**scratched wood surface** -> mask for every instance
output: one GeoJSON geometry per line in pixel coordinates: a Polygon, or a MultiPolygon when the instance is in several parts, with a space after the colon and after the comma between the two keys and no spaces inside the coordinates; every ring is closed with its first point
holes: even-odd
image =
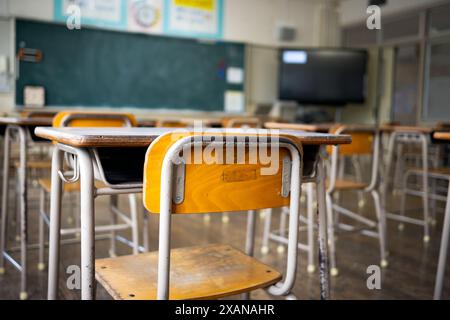
{"type": "Polygon", "coordinates": [[[0,117],[0,124],[10,125],[31,126],[48,126],[52,125],[52,118],[48,117],[22,117],[19,116],[15,117],[0,117]]]}
{"type": "MultiPolygon", "coordinates": [[[[103,128],[62,128],[38,127],[35,131],[36,135],[42,138],[66,144],[77,147],[130,146],[147,146],[158,136],[164,133],[180,130],[185,133],[187,129],[181,128],[103,128]]],[[[300,143],[305,144],[346,144],[351,142],[351,137],[347,135],[338,135],[304,132],[296,130],[279,130],[277,134],[294,138],[300,143]]],[[[242,129],[229,128],[229,129],[205,129],[202,134],[221,135],[247,135],[264,134],[268,136],[276,134],[259,128],[258,132],[256,129],[250,129],[243,133],[242,129]]]]}
{"type": "MultiPolygon", "coordinates": [[[[212,245],[175,249],[171,251],[170,285],[169,296],[170,300],[189,299],[213,299],[237,294],[253,290],[273,284],[281,279],[281,274],[276,270],[243,253],[229,245],[212,245]]],[[[157,286],[158,251],[149,253],[96,260],[96,279],[111,295],[114,299],[125,300],[156,300],[157,286]]]]}

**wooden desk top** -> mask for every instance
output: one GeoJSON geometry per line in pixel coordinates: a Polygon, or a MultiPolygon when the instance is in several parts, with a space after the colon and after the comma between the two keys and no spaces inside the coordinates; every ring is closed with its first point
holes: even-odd
{"type": "MultiPolygon", "coordinates": [[[[35,129],[35,134],[39,137],[76,147],[118,147],[122,146],[137,147],[146,147],[156,138],[164,133],[180,131],[180,129],[172,128],[68,128],[39,127],[35,129]]],[[[278,134],[286,136],[291,136],[304,144],[325,144],[329,145],[336,144],[346,144],[351,143],[351,137],[348,135],[335,135],[305,132],[296,130],[280,130],[278,134]]],[[[251,136],[258,134],[273,134],[270,130],[260,129],[248,129],[244,131],[241,129],[206,129],[202,133],[219,134],[226,134],[224,133],[239,134],[245,133],[251,136]]],[[[182,133],[187,129],[181,129],[182,133]]]]}
{"type": "Polygon", "coordinates": [[[433,134],[433,138],[439,140],[450,140],[450,132],[436,132],[433,134]]]}
{"type": "Polygon", "coordinates": [[[425,133],[430,133],[435,129],[428,127],[411,126],[391,125],[381,125],[380,127],[380,131],[385,132],[406,132],[425,133]]]}
{"type": "Polygon", "coordinates": [[[336,125],[336,123],[327,123],[313,124],[291,123],[271,122],[267,122],[263,125],[268,129],[284,129],[299,130],[313,132],[318,132],[327,133],[332,127],[336,125]]]}
{"type": "Polygon", "coordinates": [[[0,124],[7,125],[31,126],[51,126],[52,124],[52,118],[46,117],[29,117],[31,118],[25,117],[0,117],[0,124]]]}

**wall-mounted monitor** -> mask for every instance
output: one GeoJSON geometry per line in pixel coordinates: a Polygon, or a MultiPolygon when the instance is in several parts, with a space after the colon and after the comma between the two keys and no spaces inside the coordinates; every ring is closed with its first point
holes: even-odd
{"type": "Polygon", "coordinates": [[[279,99],[285,101],[295,101],[301,104],[335,105],[339,106],[351,103],[364,103],[366,96],[367,53],[365,50],[343,49],[324,49],[320,48],[314,49],[280,49],[280,56],[279,81],[279,99]]]}

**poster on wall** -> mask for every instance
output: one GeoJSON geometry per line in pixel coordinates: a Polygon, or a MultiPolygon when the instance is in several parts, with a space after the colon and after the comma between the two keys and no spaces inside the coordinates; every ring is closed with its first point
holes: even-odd
{"type": "Polygon", "coordinates": [[[128,29],[132,31],[142,32],[147,33],[162,33],[162,24],[163,0],[128,0],[128,29]]]}
{"type": "Polygon", "coordinates": [[[164,29],[164,33],[181,36],[220,39],[222,35],[223,5],[223,0],[165,0],[164,29]]]}
{"type": "MultiPolygon", "coordinates": [[[[112,28],[123,29],[127,28],[127,0],[54,0],[54,17],[56,21],[62,21],[68,23],[72,23],[76,25],[78,20],[81,24],[81,28],[84,25],[89,25],[112,28]]],[[[75,25],[74,27],[78,29],[75,25]]]]}

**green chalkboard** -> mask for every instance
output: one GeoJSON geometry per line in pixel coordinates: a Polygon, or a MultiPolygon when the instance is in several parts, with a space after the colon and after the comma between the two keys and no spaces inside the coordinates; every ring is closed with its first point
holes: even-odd
{"type": "Polygon", "coordinates": [[[245,45],[238,43],[221,42],[207,43],[194,40],[85,28],[78,30],[68,30],[65,25],[24,20],[16,20],[16,46],[42,50],[43,58],[40,63],[21,61],[19,77],[16,84],[16,103],[23,106],[23,88],[27,85],[37,85],[44,86],[46,93],[46,106],[122,107],[149,108],[190,109],[209,111],[222,111],[224,107],[224,95],[227,90],[243,90],[243,85],[229,85],[226,80],[226,67],[244,67],[245,45]]]}

